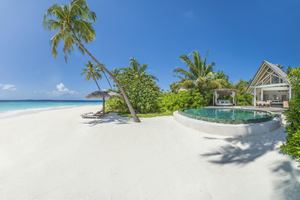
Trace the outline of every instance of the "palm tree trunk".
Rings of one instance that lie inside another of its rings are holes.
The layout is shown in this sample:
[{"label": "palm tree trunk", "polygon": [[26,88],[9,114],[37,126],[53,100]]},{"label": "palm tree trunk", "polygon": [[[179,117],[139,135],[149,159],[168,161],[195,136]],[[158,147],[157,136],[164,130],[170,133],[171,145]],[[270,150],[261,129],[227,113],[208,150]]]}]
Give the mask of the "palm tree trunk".
[{"label": "palm tree trunk", "polygon": [[114,75],[102,64],[90,53],[92,52],[89,52],[77,37],[76,34],[73,33],[77,43],[82,49],[83,51],[89,55],[92,59],[93,60],[97,63],[97,65],[101,66],[106,73],[111,77],[116,84],[120,91],[126,103],[131,114],[133,118],[134,122],[141,122],[132,106],[131,102],[130,102],[128,97],[124,89]]},{"label": "palm tree trunk", "polygon": [[112,86],[105,72],[103,71],[102,71],[105,77],[105,78],[107,81],[111,89],[112,89]]},{"label": "palm tree trunk", "polygon": [[[101,91],[101,89],[95,77],[94,76],[93,74],[93,79],[95,82],[99,91],[100,93]],[[105,114],[105,101],[103,96],[103,100],[102,104],[103,102],[102,109],[103,114]]]}]

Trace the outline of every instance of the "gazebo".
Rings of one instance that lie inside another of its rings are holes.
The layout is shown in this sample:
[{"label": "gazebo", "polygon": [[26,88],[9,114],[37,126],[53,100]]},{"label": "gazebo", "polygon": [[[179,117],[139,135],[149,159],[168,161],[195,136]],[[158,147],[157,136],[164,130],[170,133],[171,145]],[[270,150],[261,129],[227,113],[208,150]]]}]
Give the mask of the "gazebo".
[{"label": "gazebo", "polygon": [[216,106],[235,106],[236,104],[235,95],[236,97],[236,90],[232,89],[215,89],[213,95],[213,105]]}]

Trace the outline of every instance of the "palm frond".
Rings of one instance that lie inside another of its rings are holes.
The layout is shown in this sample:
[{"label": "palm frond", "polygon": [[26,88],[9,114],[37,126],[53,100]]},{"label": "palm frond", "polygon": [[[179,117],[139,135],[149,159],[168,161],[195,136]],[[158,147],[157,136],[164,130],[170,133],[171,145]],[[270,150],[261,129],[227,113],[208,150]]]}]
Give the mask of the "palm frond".
[{"label": "palm frond", "polygon": [[192,76],[190,72],[182,68],[176,68],[174,71],[174,72],[179,78],[183,79],[184,77],[184,79],[189,78]]},{"label": "palm frond", "polygon": [[194,64],[187,55],[184,55],[180,56],[180,59],[185,63],[187,63],[185,64],[189,67],[194,66]]},{"label": "palm frond", "polygon": [[56,57],[57,57],[57,48],[61,40],[63,39],[61,34],[60,32],[56,34],[51,38],[50,42],[51,40],[51,51],[53,56]]},{"label": "palm frond", "polygon": [[63,41],[64,43],[62,50],[66,59],[74,49],[75,44],[82,53],[85,53],[83,46],[79,43],[89,43],[95,39],[95,31],[92,23],[96,21],[96,14],[90,10],[87,4],[86,0],[73,0],[68,4],[61,5],[55,4],[47,9],[46,13],[44,14],[44,18],[43,22],[46,29],[58,32],[51,38],[52,53],[55,58],[58,52],[57,50],[59,41]]}]

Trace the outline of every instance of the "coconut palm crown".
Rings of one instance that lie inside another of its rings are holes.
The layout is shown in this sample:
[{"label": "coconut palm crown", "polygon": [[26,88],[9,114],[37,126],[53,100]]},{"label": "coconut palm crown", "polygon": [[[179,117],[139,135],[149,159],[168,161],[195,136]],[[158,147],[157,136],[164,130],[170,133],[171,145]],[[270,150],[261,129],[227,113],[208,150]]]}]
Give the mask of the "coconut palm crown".
[{"label": "coconut palm crown", "polygon": [[214,63],[208,64],[207,63],[206,58],[203,60],[200,55],[198,51],[193,51],[192,54],[192,60],[188,55],[184,55],[180,56],[180,59],[186,64],[188,69],[180,68],[180,67],[175,69],[174,71],[178,77],[182,79],[186,79],[196,81],[201,77],[204,77],[212,75],[213,71]]},{"label": "coconut palm crown", "polygon": [[59,52],[57,50],[60,42],[63,42],[63,51],[66,60],[71,53],[74,49],[74,46],[78,48],[83,54],[87,54],[96,64],[100,68],[102,69],[104,74],[107,73],[110,77],[116,84],[120,91],[124,99],[135,122],[140,122],[140,121],[135,112],[129,100],[125,91],[116,78],[89,50],[83,45],[91,42],[95,39],[95,30],[93,24],[96,20],[96,14],[90,10],[87,4],[86,0],[71,0],[70,3],[61,5],[55,4],[49,8],[46,12],[44,16],[44,26],[51,31],[55,31],[54,35],[51,39],[51,44],[52,54],[55,58]]},{"label": "coconut palm crown", "polygon": [[44,16],[44,26],[52,31],[56,31],[55,35],[51,39],[52,54],[55,58],[58,53],[57,49],[60,42],[64,41],[63,50],[66,59],[71,52],[76,44],[80,51],[84,53],[84,49],[78,42],[78,41],[86,43],[92,42],[95,38],[95,32],[93,24],[96,20],[96,14],[88,8],[86,0],[72,0],[70,4],[63,5],[59,5],[55,4],[49,8]]},{"label": "coconut palm crown", "polygon": [[102,70],[100,69],[91,62],[89,61],[85,66],[85,67],[82,72],[82,75],[84,75],[87,81],[88,80],[92,80],[90,79],[94,80],[99,90],[100,90],[100,87],[97,80],[101,79],[102,77],[101,72],[102,74]]},{"label": "coconut palm crown", "polygon": [[[147,64],[140,64],[136,58],[132,57],[131,59],[130,57],[129,66],[127,67],[119,69],[122,71],[126,71],[129,72],[133,76],[137,78],[141,78],[143,76],[148,76],[152,79],[155,80],[159,80],[154,76],[153,75],[146,73],[148,66]],[[117,70],[116,72],[118,73]]]},{"label": "coconut palm crown", "polygon": [[207,59],[205,58],[203,59],[198,51],[193,51],[191,56],[185,55],[180,56],[180,59],[186,64],[187,68],[188,69],[178,67],[174,71],[176,75],[180,78],[179,87],[186,88],[186,89],[195,88],[199,89],[201,92],[207,89],[218,88],[222,87],[222,85],[225,81],[226,80],[221,80],[218,75],[220,74],[221,76],[221,72],[219,73],[214,73],[212,68],[216,65],[213,62],[209,64],[207,63]]}]

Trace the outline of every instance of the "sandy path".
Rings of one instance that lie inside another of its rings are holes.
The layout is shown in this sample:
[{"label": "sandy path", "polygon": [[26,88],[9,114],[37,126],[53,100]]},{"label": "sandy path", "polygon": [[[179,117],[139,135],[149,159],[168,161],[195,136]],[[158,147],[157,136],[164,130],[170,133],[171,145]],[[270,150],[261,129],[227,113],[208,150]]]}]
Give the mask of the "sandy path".
[{"label": "sandy path", "polygon": [[300,199],[300,173],[295,164],[286,156],[279,154],[278,145],[283,141],[284,135],[282,129],[260,137],[249,137],[229,139],[220,138],[189,129],[176,122],[172,117],[164,117],[145,119],[139,124],[111,116],[101,121],[83,120],[78,116],[82,113],[95,110],[94,106],[81,107],[47,111],[24,115],[0,120],[0,200],[7,200],[145,200],[200,200],[212,199],[217,200],[254,200]]}]

